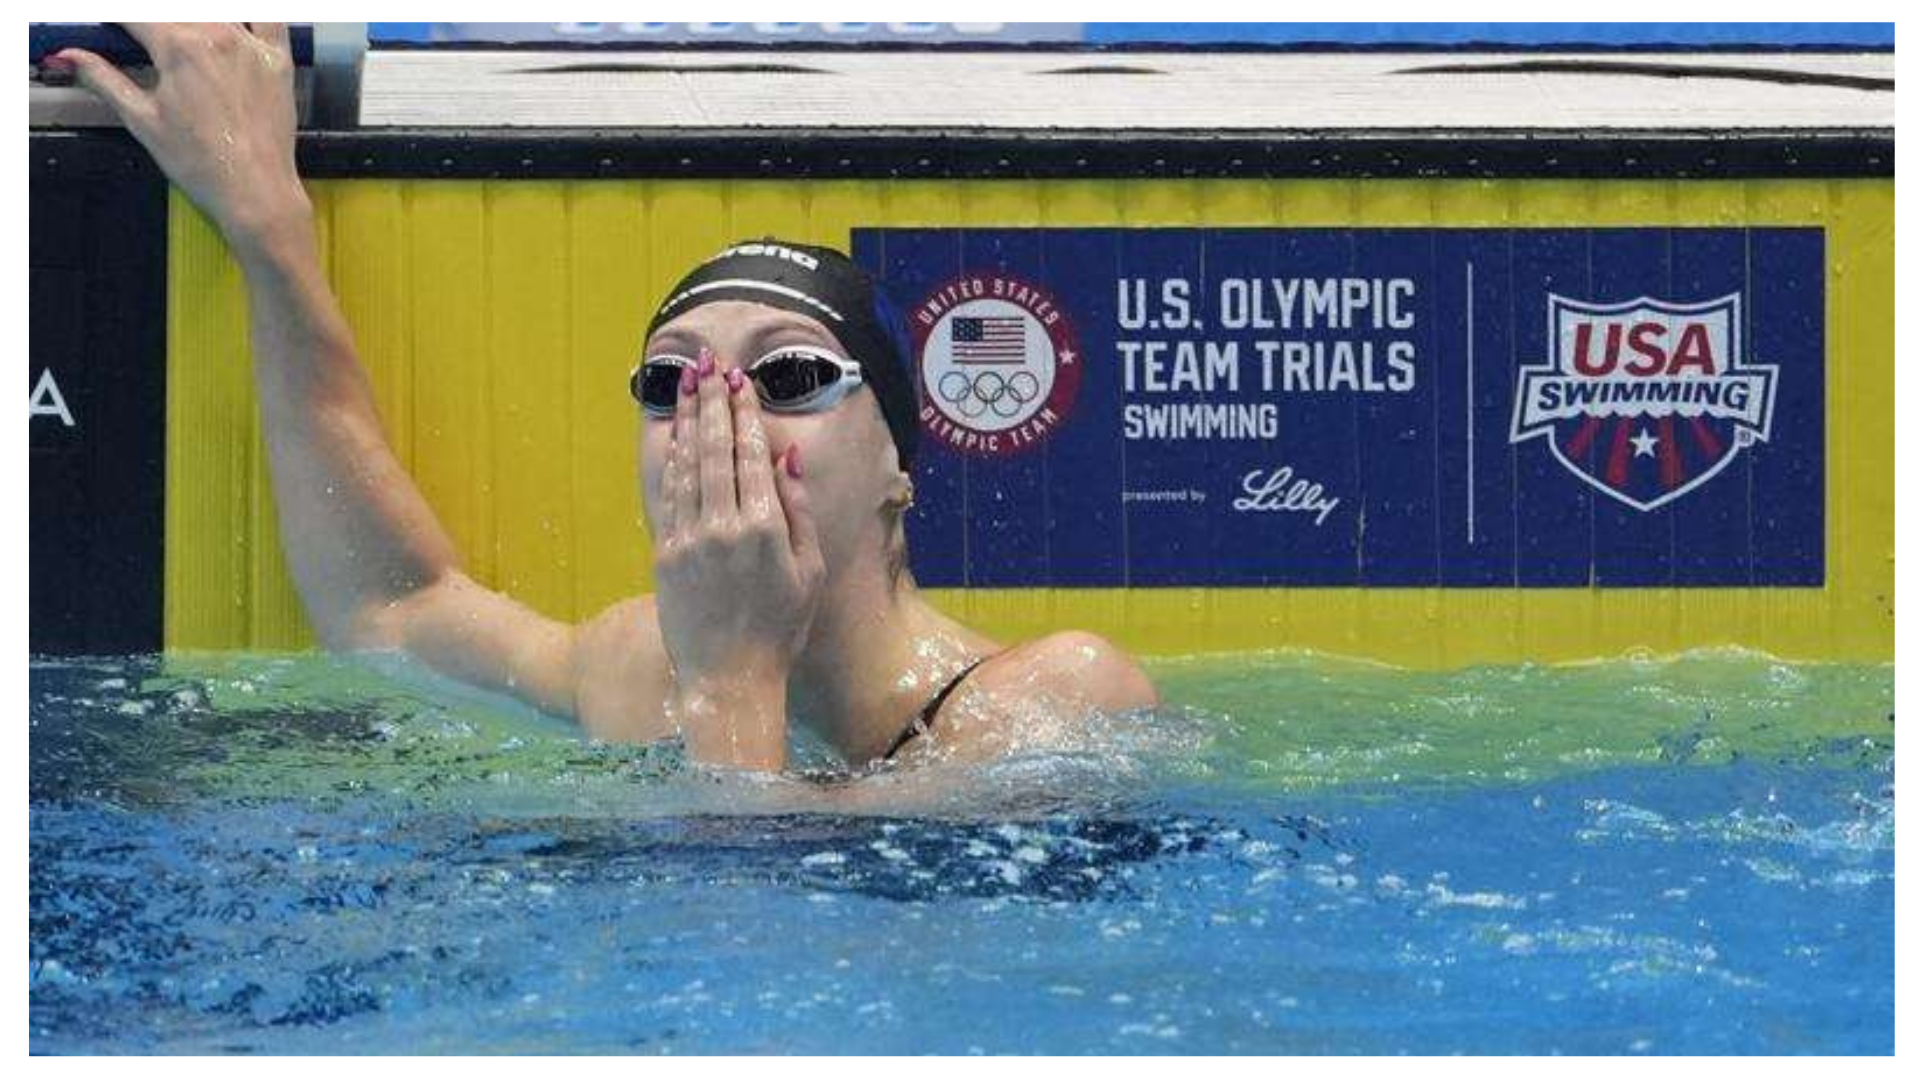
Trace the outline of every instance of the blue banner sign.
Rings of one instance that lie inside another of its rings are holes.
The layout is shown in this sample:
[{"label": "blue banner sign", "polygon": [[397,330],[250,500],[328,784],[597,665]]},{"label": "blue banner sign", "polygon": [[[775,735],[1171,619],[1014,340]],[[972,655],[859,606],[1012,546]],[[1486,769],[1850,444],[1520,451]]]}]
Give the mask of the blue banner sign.
[{"label": "blue banner sign", "polygon": [[854,229],[853,255],[882,278],[912,328],[924,434],[909,535],[916,577],[927,586],[1816,587],[1824,583],[1824,235],[1818,228],[1144,228]]},{"label": "blue banner sign", "polygon": [[1406,47],[1477,46],[1676,47],[1835,47],[1894,48],[1894,23],[990,23],[612,22],[606,23],[369,23],[370,37],[377,42],[420,41],[455,43],[492,42],[851,41],[1139,44]]}]

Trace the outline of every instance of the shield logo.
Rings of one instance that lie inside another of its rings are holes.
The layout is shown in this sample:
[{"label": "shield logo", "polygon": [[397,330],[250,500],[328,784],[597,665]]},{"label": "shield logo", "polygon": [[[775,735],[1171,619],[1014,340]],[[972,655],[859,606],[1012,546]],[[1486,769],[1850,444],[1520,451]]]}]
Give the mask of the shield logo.
[{"label": "shield logo", "polygon": [[1747,363],[1742,352],[1741,296],[1736,293],[1703,302],[1674,302],[1644,296],[1620,303],[1597,303],[1553,295],[1548,298],[1549,356],[1544,364],[1520,367],[1510,442],[1545,439],[1554,457],[1574,475],[1628,506],[1643,512],[1657,509],[1700,487],[1727,467],[1746,447],[1769,438],[1777,367]]}]

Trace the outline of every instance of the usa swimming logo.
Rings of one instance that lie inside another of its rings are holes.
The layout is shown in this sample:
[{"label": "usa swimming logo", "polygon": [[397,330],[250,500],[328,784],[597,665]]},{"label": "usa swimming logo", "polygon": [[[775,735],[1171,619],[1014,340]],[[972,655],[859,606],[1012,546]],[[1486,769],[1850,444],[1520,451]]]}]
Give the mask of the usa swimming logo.
[{"label": "usa swimming logo", "polygon": [[926,433],[948,447],[970,454],[1007,455],[1028,450],[1044,441],[1068,419],[1078,390],[1082,360],[1070,319],[1044,288],[997,271],[963,274],[928,293],[914,308],[911,319],[921,380],[921,423]]},{"label": "usa swimming logo", "polygon": [[1655,510],[1695,490],[1726,468],[1746,447],[1769,438],[1778,367],[1747,363],[1741,351],[1741,296],[1737,293],[1704,302],[1680,303],[1646,297],[1608,305],[1549,295],[1549,359],[1545,364],[1520,368],[1510,442],[1545,439],[1555,459],[1579,478],[1639,512]]}]

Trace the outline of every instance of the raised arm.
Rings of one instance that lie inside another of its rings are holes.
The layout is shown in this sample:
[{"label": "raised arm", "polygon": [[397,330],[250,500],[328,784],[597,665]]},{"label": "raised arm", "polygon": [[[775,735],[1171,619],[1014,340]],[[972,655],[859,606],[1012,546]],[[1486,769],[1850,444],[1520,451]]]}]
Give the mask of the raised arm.
[{"label": "raised arm", "polygon": [[143,90],[101,57],[69,49],[52,59],[108,101],[169,177],[213,220],[242,268],[248,291],[254,371],[285,555],[311,621],[325,645],[333,650],[400,649],[442,673],[489,690],[509,692],[555,715],[577,716],[577,630],[478,585],[460,571],[455,547],[388,444],[348,326],[320,268],[311,205],[294,165],[295,112],[286,24],[124,24],[152,56],[159,81]]}]

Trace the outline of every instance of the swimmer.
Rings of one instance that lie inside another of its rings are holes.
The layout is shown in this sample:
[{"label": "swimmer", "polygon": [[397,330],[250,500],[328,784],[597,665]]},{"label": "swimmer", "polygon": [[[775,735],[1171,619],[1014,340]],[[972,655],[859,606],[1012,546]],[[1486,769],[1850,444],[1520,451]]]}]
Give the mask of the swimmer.
[{"label": "swimmer", "polygon": [[552,620],[463,573],[454,545],[387,443],[350,331],[321,268],[310,201],[295,168],[292,68],[286,24],[122,24],[152,56],[158,82],[142,88],[100,56],[70,48],[43,62],[51,74],[69,73],[108,102],[169,178],[215,223],[241,269],[248,289],[252,359],[284,551],[310,621],[328,649],[364,655],[399,654],[441,675],[578,721],[590,735],[615,741],[681,737],[694,761],[751,770],[784,770],[791,726],[808,727],[855,770],[914,760],[985,760],[1064,736],[1094,717],[1158,704],[1156,689],[1127,654],[1096,635],[1070,631],[1008,646],[941,614],[916,589],[903,532],[916,439],[914,396],[901,331],[864,271],[836,251],[780,241],[737,245],[692,270],[655,313],[628,388],[640,413],[640,489],[654,550],[656,593],[629,598],[579,625]]}]

